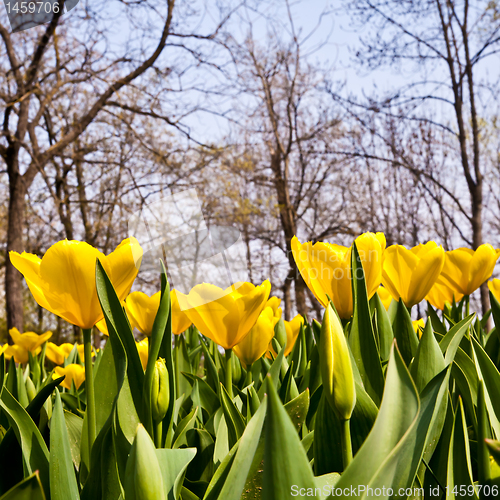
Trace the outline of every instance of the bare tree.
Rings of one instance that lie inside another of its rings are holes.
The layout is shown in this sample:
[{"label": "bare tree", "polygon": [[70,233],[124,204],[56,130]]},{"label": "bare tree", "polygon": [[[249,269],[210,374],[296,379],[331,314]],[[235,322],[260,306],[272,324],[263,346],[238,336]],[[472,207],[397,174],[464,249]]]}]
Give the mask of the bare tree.
[{"label": "bare tree", "polygon": [[[407,121],[417,128],[423,123],[442,134],[439,153],[445,160],[442,165],[449,175],[438,176],[435,171],[429,171],[425,163],[408,163],[401,155],[397,161],[412,172],[443,210],[442,216],[464,242],[476,248],[484,242],[484,179],[490,167],[481,145],[484,123],[497,111],[491,107],[491,97],[497,95],[496,76],[489,80],[485,68],[487,63],[496,59],[500,44],[500,21],[496,2],[462,0],[458,1],[428,0],[394,1],[358,0],[348,5],[348,11],[355,25],[368,28],[361,40],[363,46],[356,54],[359,63],[369,69],[389,68],[404,73],[411,72],[405,83],[379,97],[371,96],[369,102],[362,104],[365,112]],[[482,307],[484,311],[488,308],[487,290],[484,286],[481,290]],[[452,219],[456,213],[465,219],[470,231],[464,231],[461,223]],[[358,102],[348,99],[343,103],[358,109],[354,114],[361,115]],[[454,186],[456,174],[468,194],[468,202],[463,195],[461,186]],[[460,166],[460,170],[453,168],[456,160]]]}]

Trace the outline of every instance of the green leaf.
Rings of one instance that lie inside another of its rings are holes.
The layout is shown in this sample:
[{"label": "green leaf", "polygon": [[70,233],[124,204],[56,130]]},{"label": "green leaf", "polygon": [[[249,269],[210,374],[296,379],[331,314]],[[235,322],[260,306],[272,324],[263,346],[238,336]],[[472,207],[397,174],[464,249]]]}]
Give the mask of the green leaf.
[{"label": "green leaf", "polygon": [[370,307],[375,313],[376,322],[377,326],[376,331],[378,335],[378,342],[381,360],[388,360],[390,353],[390,351],[394,336],[390,319],[388,314],[382,302],[378,293],[375,293],[370,300]]},{"label": "green leaf", "polygon": [[412,363],[410,371],[417,388],[420,394],[431,379],[445,368],[446,364],[438,343],[434,335],[431,319],[429,318],[422,334],[415,357]]},{"label": "green leaf", "polygon": [[195,406],[199,406],[205,409],[211,416],[220,406],[219,398],[206,381],[199,377],[191,374],[182,372],[182,374],[189,382],[192,386],[192,390],[190,392],[190,396]]},{"label": "green leaf", "polygon": [[263,484],[262,496],[263,500],[272,500],[289,498],[292,486],[300,488],[315,488],[315,482],[308,458],[292,422],[280,401],[270,376],[267,380],[268,398],[267,415],[265,427],[265,442]]},{"label": "green leaf", "polygon": [[70,447],[73,463],[76,469],[79,470],[81,457],[80,453],[81,443],[81,439],[83,424],[83,419],[74,414],[64,410],[64,415],[66,423],[67,430]]},{"label": "green leaf", "polygon": [[228,429],[229,443],[229,448],[232,448],[241,437],[245,429],[245,422],[242,415],[229,396],[224,386],[221,384],[220,390],[222,407]]},{"label": "green leaf", "polygon": [[397,342],[398,348],[405,363],[408,366],[416,354],[419,343],[418,337],[414,330],[411,318],[408,310],[401,299],[400,299],[397,306],[397,311],[394,319],[393,326],[394,336]]},{"label": "green leaf", "polygon": [[352,289],[354,309],[349,339],[349,343],[351,351],[358,369],[366,391],[378,406],[380,403],[384,387],[384,378],[378,348],[373,329],[363,268],[355,242],[352,247],[351,260]]},{"label": "green leaf", "polygon": [[49,467],[51,500],[79,500],[80,497],[76,480],[67,430],[60,396],[57,390],[55,400],[51,421],[50,438],[50,450],[51,448]]},{"label": "green leaf", "polygon": [[[99,261],[97,261],[96,270],[96,286],[99,299],[105,318],[109,334],[110,340],[119,339],[126,353],[126,367],[132,395],[138,413],[141,417],[143,413],[142,404],[144,377],[144,373],[137,348],[136,343],[130,324],[119,299],[104,269]],[[95,385],[97,391],[98,384]]]},{"label": "green leaf", "polygon": [[453,361],[455,354],[474,318],[474,314],[471,314],[453,326],[445,336],[441,340],[439,344],[441,351],[446,354],[445,359],[446,365]]},{"label": "green leaf", "polygon": [[0,406],[7,417],[21,446],[22,454],[27,474],[31,475],[34,471],[38,470],[44,491],[50,492],[49,479],[49,453],[46,445],[38,429],[29,415],[26,411],[10,393],[5,386],[2,391],[0,402]]},{"label": "green leaf", "polygon": [[[16,438],[13,427],[10,427],[0,443],[0,494],[8,490],[23,478],[22,457],[22,450]],[[49,381],[40,390],[33,400],[28,406],[26,411],[33,420],[37,419],[44,404],[47,399],[53,391],[62,381],[65,377],[61,377],[54,380]]]},{"label": "green leaf", "polygon": [[[152,333],[150,339],[148,361],[144,376],[143,387],[143,415],[141,415],[141,421],[151,436],[153,435],[152,399],[153,379],[156,361],[159,355],[167,325],[170,325],[169,320],[171,310],[170,305],[170,288],[166,276],[166,272],[162,262],[162,267],[161,292],[161,296],[159,308],[154,320]],[[167,339],[171,343],[171,334]],[[169,409],[172,410],[172,404],[169,404]],[[171,333],[171,325],[168,332]],[[173,403],[170,398],[168,402]],[[169,375],[169,384],[170,382],[170,373]]]},{"label": "green leaf", "polygon": [[[270,368],[268,373],[275,387],[278,385],[280,372],[284,357],[284,353],[285,347],[280,349]],[[262,400],[264,396],[266,387],[266,383],[263,383],[260,388],[258,392],[259,399]],[[263,360],[265,358],[260,358]]]},{"label": "green leaf", "polygon": [[196,407],[179,423],[176,429],[175,433],[173,437],[173,443],[172,448],[179,448],[183,445],[187,445],[187,440],[186,435],[187,431],[194,428],[196,422],[196,418],[198,410],[198,407]]},{"label": "green leaf", "polygon": [[[466,420],[461,399],[459,399],[459,407],[456,413],[450,444],[448,459],[448,478],[447,482],[448,494],[448,499],[463,498],[463,495],[455,495],[453,491],[455,487],[465,486],[465,488],[474,484],[472,477],[472,473],[470,459],[469,443]],[[475,491],[472,495],[468,494],[468,498],[477,498]],[[472,487],[470,491],[474,491]]]},{"label": "green leaf", "polygon": [[[314,461],[314,467],[316,475],[322,475],[335,472],[343,472],[343,466],[341,454],[341,421],[332,409],[325,397],[321,397],[317,414],[314,433],[315,437],[313,445]],[[360,385],[356,382],[356,404],[350,420],[351,437],[353,453],[356,454],[366,439],[372,428],[378,413],[378,408]],[[332,450],[339,450],[333,453]]]},{"label": "green leaf", "polygon": [[257,412],[252,418],[248,424],[239,442],[238,449],[231,467],[218,498],[221,500],[239,500],[242,495],[246,482],[251,470],[258,445],[259,445],[267,407],[267,400],[264,399]]},{"label": "green leaf", "polygon": [[408,469],[413,460],[415,451],[413,444],[415,437],[420,408],[420,404],[417,392],[409,373],[399,352],[393,345],[388,365],[384,395],[376,421],[369,435],[350,464],[342,475],[336,486],[343,488],[363,486],[375,488],[384,486],[388,488],[397,485],[407,486],[413,471]]},{"label": "green leaf", "polygon": [[298,433],[300,431],[305,420],[306,419],[309,407],[309,390],[307,389],[295,398],[284,405],[284,407],[292,421]]},{"label": "green leaf", "polygon": [[137,431],[127,462],[124,484],[124,497],[128,500],[167,500],[166,487],[164,486],[163,475],[154,445],[149,435],[142,425],[139,425]]},{"label": "green leaf", "polygon": [[0,500],[46,500],[37,470],[35,473],[22,481],[7,492],[7,493],[0,497]]},{"label": "green leaf", "polygon": [[172,500],[178,500],[182,486],[183,479],[188,465],[192,461],[196,454],[196,448],[185,448],[183,449],[157,449],[156,454],[162,474],[165,499]]},{"label": "green leaf", "polygon": [[500,399],[497,394],[500,394],[500,374],[493,363],[476,340],[471,337],[476,367],[479,380],[484,380],[484,390],[485,401],[491,425],[494,430],[497,437],[500,436]]}]

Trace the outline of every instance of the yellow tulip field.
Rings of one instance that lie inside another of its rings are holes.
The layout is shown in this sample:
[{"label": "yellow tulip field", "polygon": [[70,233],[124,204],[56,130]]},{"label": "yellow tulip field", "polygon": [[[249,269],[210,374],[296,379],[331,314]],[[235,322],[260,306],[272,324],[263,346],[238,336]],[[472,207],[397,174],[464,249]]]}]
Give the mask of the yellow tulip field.
[{"label": "yellow tulip field", "polygon": [[[35,301],[46,310],[82,330],[83,343],[55,343],[51,332],[9,331],[10,342],[0,346],[0,500],[211,500],[319,498],[487,499],[500,497],[500,280],[492,278],[500,251],[485,243],[475,250],[462,248],[446,251],[432,240],[409,249],[399,245],[387,246],[383,233],[363,233],[348,247],[325,242],[291,242],[294,260],[322,315],[285,319],[280,300],[267,279],[261,283],[236,282],[224,290],[208,282],[195,285],[187,294],[170,288],[164,263],[158,262],[158,290],[153,294],[131,290],[141,265],[142,249],[135,237],[125,240],[107,256],[85,242],[62,240],[50,247],[41,259],[34,254],[10,252],[10,261],[22,274]],[[487,282],[492,309],[481,315],[469,297]],[[101,332],[105,339],[102,346],[93,346],[94,333]]]}]

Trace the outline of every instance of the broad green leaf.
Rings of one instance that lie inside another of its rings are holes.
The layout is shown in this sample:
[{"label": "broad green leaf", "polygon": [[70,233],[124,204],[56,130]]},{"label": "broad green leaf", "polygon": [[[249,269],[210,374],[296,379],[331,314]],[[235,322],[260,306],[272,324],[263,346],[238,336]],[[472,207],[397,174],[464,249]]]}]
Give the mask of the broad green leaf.
[{"label": "broad green leaf", "polygon": [[453,326],[443,338],[439,341],[440,348],[443,353],[446,353],[445,358],[446,365],[453,361],[456,351],[460,345],[467,330],[474,319],[474,315],[472,314],[458,323]]},{"label": "broad green leaf", "polygon": [[[388,366],[384,394],[378,415],[374,425],[369,435],[350,464],[342,475],[337,486],[342,488],[364,486],[388,488],[401,483],[407,484],[411,472],[408,468],[412,462],[415,450],[413,445],[415,438],[420,408],[420,403],[416,389],[399,352],[393,345]],[[366,494],[362,494],[359,498],[365,498]]]},{"label": "broad green leaf", "polygon": [[50,449],[51,449],[49,466],[50,482],[50,490],[52,500],[79,500],[80,497],[73,465],[69,439],[59,391],[56,391],[55,400],[51,421],[50,438]]},{"label": "broad green leaf", "polygon": [[485,401],[491,425],[495,433],[497,439],[500,435],[500,399],[498,396],[500,393],[500,374],[493,363],[476,340],[471,337],[476,367],[479,379],[484,381],[484,390]]},{"label": "broad green leaf", "polygon": [[229,396],[224,386],[221,384],[220,390],[222,407],[224,414],[228,430],[229,442],[229,448],[232,448],[241,437],[245,429],[245,422],[243,417]]},{"label": "broad green leaf", "polygon": [[482,380],[479,385],[477,404],[478,425],[477,440],[477,451],[478,473],[478,484],[487,485],[491,477],[490,459],[490,455],[486,440],[492,438],[492,435],[485,403],[484,394],[484,385]]},{"label": "broad green leaf", "polygon": [[300,488],[315,488],[314,476],[305,451],[291,420],[279,399],[270,376],[267,381],[268,398],[267,415],[265,426],[265,442],[263,484],[262,496],[263,500],[272,500],[289,498],[292,486]]},{"label": "broad green leaf", "polygon": [[255,453],[259,444],[267,408],[267,400],[264,399],[257,412],[252,418],[248,424],[240,440],[236,454],[230,470],[218,498],[221,500],[239,500],[241,497],[254,460]]},{"label": "broad green leaf", "polygon": [[205,481],[208,483],[211,479],[213,475],[214,469],[213,457],[214,453],[214,441],[210,433],[203,429],[194,428],[186,433],[188,443],[188,447],[194,447],[197,451],[195,457],[190,463],[187,469],[186,476],[190,481]]},{"label": "broad green leaf", "polygon": [[370,300],[370,309],[375,312],[375,316],[377,326],[378,342],[381,360],[388,360],[390,353],[390,351],[394,336],[390,319],[388,314],[382,302],[378,293],[375,293]]},{"label": "broad green leaf", "polygon": [[181,491],[182,483],[187,467],[196,455],[196,449],[190,448],[182,449],[157,449],[156,454],[162,474],[165,499],[172,500],[178,500]]},{"label": "broad green leaf", "polygon": [[104,269],[99,261],[97,261],[96,270],[96,286],[99,299],[109,333],[110,340],[119,339],[126,353],[126,367],[130,385],[131,391],[138,414],[142,416],[142,404],[144,377],[144,373],[130,324],[119,299]]},{"label": "broad green leaf", "polygon": [[415,357],[412,363],[410,372],[417,388],[420,394],[431,379],[445,368],[445,360],[434,335],[432,323],[429,317],[426,324],[419,343]]},{"label": "broad green leaf", "polygon": [[384,378],[382,370],[378,348],[373,329],[364,274],[358,251],[355,242],[352,247],[351,260],[351,276],[356,277],[352,279],[352,289],[354,309],[350,333],[348,338],[351,351],[358,369],[366,391],[377,405],[379,406],[384,388]]},{"label": "broad green leaf", "polygon": [[394,336],[397,342],[398,348],[405,363],[408,366],[416,354],[419,343],[417,335],[415,332],[409,312],[401,298],[398,303],[397,310],[392,326],[393,326]]},{"label": "broad green leaf", "polygon": [[0,497],[0,500],[46,500],[38,473],[38,470],[35,473],[22,481],[7,492],[7,493]]},{"label": "broad green leaf", "polygon": [[239,444],[238,442],[225,456],[218,467],[212,478],[208,486],[203,500],[215,500],[217,499],[227,477],[230,471],[231,466],[234,460]]},{"label": "broad green leaf", "polygon": [[44,440],[35,424],[27,412],[11,394],[5,386],[2,391],[0,402],[0,407],[7,417],[21,447],[24,465],[26,469],[27,475],[31,475],[34,471],[38,470],[43,489],[47,494],[50,490],[49,481],[49,453]]},{"label": "broad green leaf", "polygon": [[[284,358],[284,354],[285,346],[281,349],[280,349],[270,368],[268,373],[275,387],[277,387],[279,381],[279,377],[281,368]],[[263,383],[260,388],[258,392],[259,399],[262,400],[264,397],[267,384]],[[266,358],[260,358],[263,360]],[[277,327],[279,323],[275,326]],[[276,341],[275,339],[272,340]]]},{"label": "broad green leaf", "polygon": [[181,373],[187,379],[192,386],[192,389],[190,395],[192,401],[195,406],[199,406],[205,409],[211,416],[220,406],[219,398],[205,380],[195,375],[188,373]]},{"label": "broad green leaf", "polygon": [[173,437],[173,443],[172,448],[179,448],[183,445],[187,445],[187,440],[186,435],[187,431],[191,429],[195,426],[198,407],[196,407],[179,423],[176,429],[175,433]]},{"label": "broad green leaf", "polygon": [[123,486],[124,492],[124,498],[128,500],[167,500],[167,489],[164,485],[163,470],[160,465],[154,444],[149,435],[142,425],[139,425],[137,431],[127,462],[124,482]]},{"label": "broad green leaf", "polygon": [[[459,398],[459,407],[456,413],[450,444],[448,459],[448,473],[447,488],[448,494],[447,498],[453,499],[464,497],[460,493],[460,486],[464,486],[466,488],[473,485],[469,446],[466,421],[462,403]],[[477,496],[471,487],[472,496],[469,492],[467,498],[477,499]],[[459,491],[457,495],[453,492],[456,486]]]},{"label": "broad green leaf", "polygon": [[340,478],[340,474],[334,472],[334,473],[325,474],[320,476],[315,477],[316,488],[319,488],[319,495],[315,496],[316,498],[323,499],[329,498],[328,492],[329,492],[333,489]]},{"label": "broad green leaf", "polygon": [[[321,397],[318,409],[314,433],[315,438],[313,443],[314,461],[314,468],[317,475],[343,471],[343,466],[341,454],[341,422],[324,397]],[[370,432],[377,417],[378,408],[360,385],[356,383],[356,404],[350,420],[351,437],[353,453],[356,454]]]},{"label": "broad green leaf", "polygon": [[298,433],[300,431],[305,420],[308,412],[309,404],[309,391],[307,388],[305,391],[295,398],[284,405],[284,407],[292,421]]},{"label": "broad green leaf", "polygon": [[64,414],[68,435],[68,437],[73,463],[76,469],[79,470],[81,457],[80,453],[81,443],[81,439],[83,424],[83,419],[76,415],[65,410],[64,409]]},{"label": "broad green leaf", "polygon": [[[10,427],[0,443],[0,495],[22,480],[23,476],[22,457],[22,451],[15,434],[13,427]],[[60,384],[64,377],[62,377],[49,381],[40,390],[33,400],[25,410],[33,420],[37,419],[45,402],[49,397],[55,388]]]}]

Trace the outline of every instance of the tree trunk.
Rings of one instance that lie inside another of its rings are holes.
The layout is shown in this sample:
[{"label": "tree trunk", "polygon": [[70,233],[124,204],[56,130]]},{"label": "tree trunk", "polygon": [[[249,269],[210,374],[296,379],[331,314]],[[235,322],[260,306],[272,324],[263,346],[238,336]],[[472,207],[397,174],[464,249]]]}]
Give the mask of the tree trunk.
[{"label": "tree trunk", "polygon": [[23,250],[23,231],[25,223],[25,203],[26,189],[23,177],[17,172],[9,174],[9,199],[8,214],[7,237],[7,252],[5,276],[6,309],[7,315],[7,325],[8,329],[15,327],[23,331],[23,308],[22,275],[14,267],[10,262],[9,251],[15,251],[21,253]]}]

